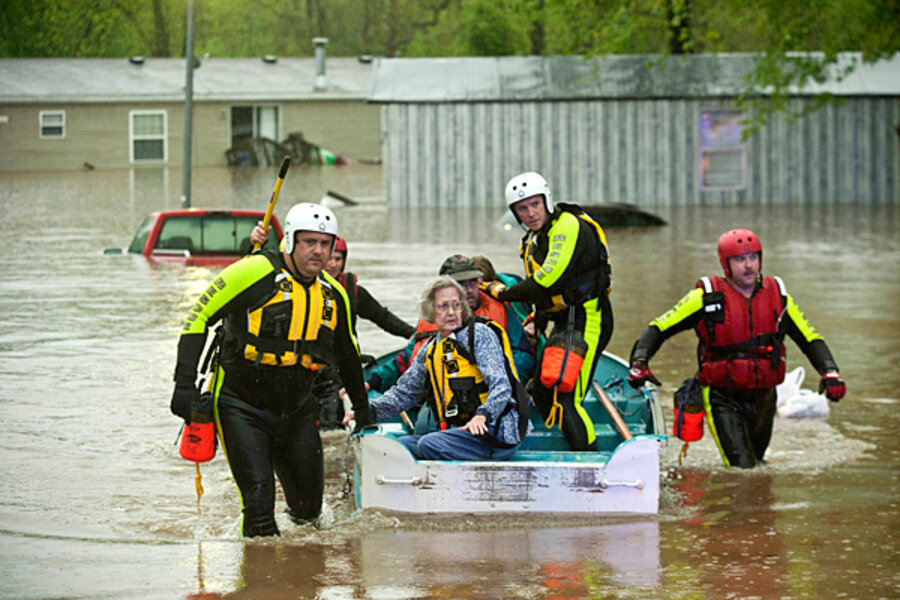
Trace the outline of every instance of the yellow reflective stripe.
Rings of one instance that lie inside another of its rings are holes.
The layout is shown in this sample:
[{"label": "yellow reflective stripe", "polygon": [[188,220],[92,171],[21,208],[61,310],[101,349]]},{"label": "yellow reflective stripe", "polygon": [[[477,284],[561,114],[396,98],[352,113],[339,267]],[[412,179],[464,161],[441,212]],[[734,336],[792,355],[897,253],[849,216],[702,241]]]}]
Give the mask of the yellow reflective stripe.
[{"label": "yellow reflective stripe", "polygon": [[528,237],[520,251],[523,260],[526,277],[531,277],[540,267],[534,257],[534,253],[538,236],[532,233]]},{"label": "yellow reflective stripe", "polygon": [[270,261],[263,255],[253,255],[238,261],[227,267],[215,278],[197,300],[190,310],[184,322],[181,334],[200,333],[206,333],[208,320],[238,295],[253,284],[273,271],[273,267]]},{"label": "yellow reflective stripe", "polygon": [[578,237],[579,227],[579,218],[568,212],[562,212],[551,226],[547,234],[549,244],[548,253],[540,267],[534,274],[534,280],[543,287],[548,288],[555,284],[561,277],[570,263],[574,253]]},{"label": "yellow reflective stripe", "polygon": [[[254,335],[259,335],[263,311],[268,306],[287,301],[291,302],[291,321],[288,328],[287,341],[314,341],[318,339],[320,330],[324,327],[336,330],[338,322],[338,315],[334,310],[329,320],[322,314],[325,310],[324,283],[317,279],[308,289],[284,271],[276,277],[276,290],[265,304],[247,314],[247,331]],[[263,352],[260,364],[290,366],[299,362],[304,367],[309,368],[313,363],[312,357],[307,354],[299,356],[293,351],[285,351],[277,356],[270,352]],[[258,354],[257,346],[248,343],[244,348],[244,358],[249,361],[255,361]]]},{"label": "yellow reflective stripe", "polygon": [[309,292],[300,284],[292,280],[290,294],[285,293],[285,296],[291,300],[293,308],[288,336],[288,340],[302,340],[307,338],[308,329],[306,324],[310,307],[309,304]]},{"label": "yellow reflective stripe", "polygon": [[446,393],[445,383],[443,380],[443,369],[440,369],[440,374],[435,362],[436,348],[440,342],[435,336],[426,348],[426,364],[432,384],[432,389],[435,401],[438,422],[443,421],[444,397]]},{"label": "yellow reflective stripe", "polygon": [[791,296],[787,293],[786,297],[787,309],[786,314],[795,324],[807,342],[824,339],[821,336],[801,311]]},{"label": "yellow reflective stripe", "polygon": [[[446,338],[436,339],[426,348],[426,366],[429,374],[436,403],[438,407],[438,419],[442,419],[443,409],[452,402],[454,393],[449,381],[458,378],[472,378],[476,387],[486,381],[478,367],[459,353],[458,348],[462,345],[454,333]],[[450,375],[447,370],[448,359],[454,361],[458,368]],[[479,394],[480,404],[484,403],[488,395],[486,391]],[[506,356],[514,372],[514,366],[511,361],[511,351]],[[449,352],[444,347],[445,343],[450,345]],[[510,348],[507,340],[505,344],[506,350]],[[494,324],[498,329],[503,330],[499,325]],[[474,336],[474,328],[469,332]]]},{"label": "yellow reflective stripe", "polygon": [[703,289],[699,288],[694,288],[681,298],[677,304],[662,315],[651,321],[650,325],[655,326],[662,332],[679,323],[688,317],[703,309]]},{"label": "yellow reflective stripe", "polygon": [[[501,341],[502,350],[505,356],[508,365],[514,377],[518,380],[518,375],[513,357],[510,343],[506,331],[500,325],[493,321],[489,321],[485,324],[492,329],[500,337]],[[474,335],[474,326],[472,330],[472,335]],[[511,386],[514,382],[510,382]]]},{"label": "yellow reflective stripe", "polygon": [[704,408],[705,417],[711,434],[715,442],[726,467],[731,467],[730,462],[721,445],[712,415],[709,394],[710,389],[709,386],[701,386]]},{"label": "yellow reflective stripe", "polygon": [[578,377],[578,382],[573,400],[576,412],[584,424],[587,434],[587,441],[590,445],[597,439],[593,421],[583,406],[583,400],[589,389],[592,381],[594,360],[598,350],[597,346],[602,330],[602,311],[598,308],[599,298],[594,298],[584,304],[585,322],[583,336],[588,346],[588,350],[584,357],[584,362]]}]

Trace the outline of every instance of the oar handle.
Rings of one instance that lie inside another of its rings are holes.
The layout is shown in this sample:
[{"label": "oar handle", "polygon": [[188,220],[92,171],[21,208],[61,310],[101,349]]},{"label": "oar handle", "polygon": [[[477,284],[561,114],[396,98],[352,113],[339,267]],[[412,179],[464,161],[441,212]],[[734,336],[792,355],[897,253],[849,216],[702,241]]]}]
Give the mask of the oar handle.
[{"label": "oar handle", "polygon": [[[350,397],[345,391],[341,396],[342,403],[345,413],[352,410],[352,403]],[[350,420],[346,426],[346,430],[351,434],[355,428],[355,419]]]},{"label": "oar handle", "polygon": [[609,414],[616,428],[625,441],[630,440],[633,436],[623,420],[617,409],[613,403],[609,398],[599,383],[593,381],[593,387],[597,395]]},{"label": "oar handle", "polygon": [[[278,196],[291,161],[290,155],[285,155],[282,162],[277,180],[263,220],[263,231],[267,230]],[[262,244],[256,243],[254,246],[254,250],[258,250]]]}]

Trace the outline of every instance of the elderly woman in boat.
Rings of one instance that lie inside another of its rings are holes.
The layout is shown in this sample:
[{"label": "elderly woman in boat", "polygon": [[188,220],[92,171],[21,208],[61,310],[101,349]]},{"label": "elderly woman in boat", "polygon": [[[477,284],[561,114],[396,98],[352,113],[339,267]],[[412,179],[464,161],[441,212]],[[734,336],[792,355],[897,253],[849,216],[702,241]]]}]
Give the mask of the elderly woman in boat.
[{"label": "elderly woman in boat", "polygon": [[[437,326],[438,333],[415,357],[414,361],[397,383],[380,397],[369,401],[374,421],[387,421],[415,407],[427,392],[426,402],[438,426],[438,430],[422,435],[406,435],[399,439],[418,460],[505,460],[512,456],[523,438],[532,426],[529,420],[530,400],[518,381],[506,332],[493,322],[473,316],[466,302],[464,289],[450,277],[444,276],[431,282],[423,292],[419,305],[420,317]],[[354,416],[351,410],[344,417],[345,426]]]}]

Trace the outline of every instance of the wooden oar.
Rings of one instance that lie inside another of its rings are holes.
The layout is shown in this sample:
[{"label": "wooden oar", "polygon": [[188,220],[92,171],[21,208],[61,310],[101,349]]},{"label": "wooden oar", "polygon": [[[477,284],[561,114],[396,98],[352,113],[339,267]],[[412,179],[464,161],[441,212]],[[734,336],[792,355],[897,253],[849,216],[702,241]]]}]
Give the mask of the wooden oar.
[{"label": "wooden oar", "polygon": [[613,403],[608,397],[603,389],[598,382],[594,381],[592,383],[595,392],[609,414],[616,428],[625,441],[630,440],[633,436]]},{"label": "wooden oar", "polygon": [[[283,160],[277,180],[264,217],[262,226],[264,232],[268,230],[269,223],[282,185],[291,160],[290,155],[285,155]],[[258,250],[262,244],[256,243],[254,246],[254,250]]]}]

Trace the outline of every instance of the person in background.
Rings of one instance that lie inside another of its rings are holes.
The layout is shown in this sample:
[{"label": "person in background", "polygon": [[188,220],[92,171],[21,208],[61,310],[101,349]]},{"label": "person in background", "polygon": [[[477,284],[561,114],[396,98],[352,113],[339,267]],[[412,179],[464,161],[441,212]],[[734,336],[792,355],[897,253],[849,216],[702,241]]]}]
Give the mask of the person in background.
[{"label": "person in background", "polygon": [[[508,287],[498,282],[484,284],[483,289],[498,300],[506,302],[525,301],[534,305],[535,336],[542,336],[548,324],[552,324],[552,334],[538,360],[541,377],[535,377],[532,392],[534,402],[550,426],[562,410],[561,423],[563,431],[571,450],[588,451],[597,450],[596,435],[592,421],[581,404],[590,387],[596,365],[612,334],[613,316],[609,296],[612,284],[606,235],[600,226],[577,206],[572,204],[554,203],[549,184],[539,173],[527,172],[515,176],[507,184],[505,192],[507,206],[525,232],[520,244],[520,255],[524,263],[526,277],[520,282]],[[552,342],[561,346],[568,358],[566,364],[582,362],[574,382],[567,378],[565,387],[560,379],[550,374],[547,351]]]},{"label": "person in background", "polygon": [[821,375],[819,391],[836,403],[846,394],[846,388],[828,346],[799,309],[780,278],[761,275],[762,246],[758,236],[748,229],[733,229],[722,234],[717,243],[718,255],[725,277],[706,276],[671,309],[651,322],[634,344],[630,358],[629,382],[638,389],[647,381],[659,384],[649,368],[649,362],[665,340],[679,332],[693,329],[698,338],[699,379],[706,418],[726,466],[751,468],[761,464],[770,441],[776,407],[776,385],[783,381],[785,373],[785,335],[790,336]]},{"label": "person in background", "polygon": [[[421,435],[407,435],[399,438],[416,459],[433,460],[505,460],[512,456],[532,425],[528,419],[530,400],[518,380],[505,331],[494,322],[472,316],[462,287],[450,277],[442,276],[426,286],[419,304],[421,318],[436,325],[437,333],[415,357],[410,367],[390,389],[371,403],[372,417],[384,422],[416,406],[423,393],[430,389],[428,403],[438,430]],[[354,411],[349,411],[344,418],[345,425],[356,416]]]},{"label": "person in background", "polygon": [[280,534],[274,516],[276,474],[281,484],[290,517],[297,522],[309,522],[320,516],[324,489],[324,467],[322,443],[316,423],[316,403],[311,393],[315,371],[330,362],[336,365],[350,397],[359,428],[370,422],[367,399],[357,347],[350,324],[346,291],[323,271],[339,233],[336,217],[329,209],[318,204],[304,203],[292,206],[285,219],[285,238],[282,250],[265,250],[232,264],[218,274],[193,305],[184,322],[178,346],[171,411],[189,423],[200,395],[195,381],[209,326],[223,320],[211,390],[214,396],[214,414],[231,471],[240,492],[243,509],[242,533],[248,537]]},{"label": "person in background", "polygon": [[[338,235],[332,252],[324,270],[339,282],[345,289],[349,302],[352,328],[355,336],[357,319],[361,317],[369,320],[388,333],[406,339],[413,335],[415,328],[401,319],[377,301],[364,286],[359,285],[355,274],[345,270],[348,248],[345,238]],[[341,429],[341,421],[344,410],[339,394],[342,385],[336,369],[330,364],[317,373],[313,393],[319,404],[318,419],[321,430]],[[263,245],[267,241],[269,233],[259,223],[254,229],[251,235],[251,242]]]},{"label": "person in background", "polygon": [[[492,263],[485,255],[474,255],[472,259],[474,266],[484,274],[482,278],[483,282],[499,282],[508,287],[522,281],[522,277],[511,273],[497,273]],[[542,340],[535,335],[534,323],[531,317],[532,309],[528,302],[517,301],[507,303],[512,309],[519,321],[523,325],[523,329],[537,356],[542,347]]]}]

